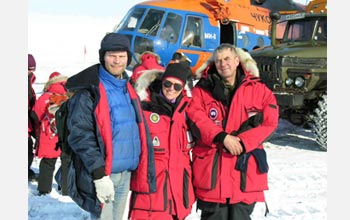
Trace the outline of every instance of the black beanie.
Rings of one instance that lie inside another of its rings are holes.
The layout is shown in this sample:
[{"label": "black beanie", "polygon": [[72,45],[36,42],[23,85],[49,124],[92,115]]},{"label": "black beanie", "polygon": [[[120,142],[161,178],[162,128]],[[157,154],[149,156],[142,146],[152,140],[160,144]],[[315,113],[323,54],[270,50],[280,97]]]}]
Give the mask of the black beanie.
[{"label": "black beanie", "polygon": [[128,55],[128,59],[127,66],[131,63],[132,57],[132,55],[130,49],[130,42],[128,38],[124,35],[111,32],[113,33],[109,33],[102,39],[101,44],[101,46],[99,52],[99,57],[100,63],[104,65],[104,56],[107,50],[108,51],[126,51]]},{"label": "black beanie", "polygon": [[187,75],[188,71],[188,69],[184,67],[181,63],[170,63],[172,64],[168,64],[163,75],[162,76],[162,80],[163,80],[168,77],[173,77],[178,79],[184,83],[182,84],[186,84]]}]

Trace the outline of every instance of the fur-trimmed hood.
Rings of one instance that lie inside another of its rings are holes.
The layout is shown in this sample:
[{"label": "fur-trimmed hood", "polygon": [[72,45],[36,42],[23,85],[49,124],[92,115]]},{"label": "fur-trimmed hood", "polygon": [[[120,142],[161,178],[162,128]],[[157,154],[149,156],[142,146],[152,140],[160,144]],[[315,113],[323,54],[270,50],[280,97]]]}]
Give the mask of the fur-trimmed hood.
[{"label": "fur-trimmed hood", "polygon": [[[162,74],[163,76],[165,70],[159,70],[153,69],[151,70],[145,70],[145,71],[137,80],[134,87],[141,101],[149,100],[150,98],[149,88],[150,86],[155,87],[157,86],[157,83],[159,83],[159,87],[161,87],[161,82]],[[188,81],[185,85],[186,94],[188,97],[192,97],[191,92]]]},{"label": "fur-trimmed hood", "polygon": [[[245,71],[254,76],[259,77],[259,70],[257,66],[256,61],[252,58],[250,54],[242,49],[243,48],[238,48],[236,47],[235,49],[240,61],[240,64],[244,70]],[[211,57],[196,70],[195,75],[196,79],[198,79],[202,77],[204,71],[210,66],[214,64],[214,56],[212,55]]]},{"label": "fur-trimmed hood", "polygon": [[60,82],[64,82],[65,83],[67,81],[68,77],[63,75],[60,75],[53,77],[47,81],[43,89],[44,92],[47,92],[51,86],[52,85]]}]

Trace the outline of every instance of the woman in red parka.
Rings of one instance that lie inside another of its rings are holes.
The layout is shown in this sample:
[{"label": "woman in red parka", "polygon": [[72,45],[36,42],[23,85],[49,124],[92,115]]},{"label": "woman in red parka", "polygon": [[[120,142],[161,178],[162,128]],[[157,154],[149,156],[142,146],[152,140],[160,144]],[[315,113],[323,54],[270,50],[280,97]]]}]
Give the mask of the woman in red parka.
[{"label": "woman in red parka", "polygon": [[188,129],[185,111],[191,99],[182,92],[186,83],[187,69],[182,65],[177,63],[175,64],[169,64],[164,72],[152,70],[144,72],[136,82],[135,89],[140,97],[142,106],[152,138],[155,156],[156,176],[156,192],[147,194],[133,192],[130,201],[130,219],[135,220],[145,219],[160,220],[164,220],[183,219],[191,213],[192,207],[195,200],[192,182],[192,176],[190,154],[192,147],[192,137]]},{"label": "woman in red parka", "polygon": [[43,94],[39,97],[35,104],[33,109],[38,118],[40,122],[39,132],[39,142],[38,146],[36,150],[36,156],[41,159],[39,167],[38,188],[39,195],[42,195],[50,193],[52,189],[53,174],[54,174],[56,160],[61,155],[61,149],[56,149],[56,144],[58,140],[57,133],[56,135],[55,130],[54,115],[49,112],[49,106],[50,97],[54,94],[63,95],[66,93],[65,84],[68,77],[64,76],[57,72],[53,72],[49,77],[49,79],[46,83],[43,90]]}]

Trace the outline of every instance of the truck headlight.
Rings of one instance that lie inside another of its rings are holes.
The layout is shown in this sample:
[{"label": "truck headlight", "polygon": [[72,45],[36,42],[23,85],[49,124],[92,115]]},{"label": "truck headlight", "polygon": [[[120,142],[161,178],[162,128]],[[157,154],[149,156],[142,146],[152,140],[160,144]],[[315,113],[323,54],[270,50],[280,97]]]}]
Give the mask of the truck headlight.
[{"label": "truck headlight", "polygon": [[291,78],[287,78],[285,81],[286,86],[291,86],[293,83],[295,81]]},{"label": "truck headlight", "polygon": [[297,78],[296,76],[295,82],[296,83],[294,83],[296,87],[300,88],[304,85],[305,81],[303,77],[298,76]]}]

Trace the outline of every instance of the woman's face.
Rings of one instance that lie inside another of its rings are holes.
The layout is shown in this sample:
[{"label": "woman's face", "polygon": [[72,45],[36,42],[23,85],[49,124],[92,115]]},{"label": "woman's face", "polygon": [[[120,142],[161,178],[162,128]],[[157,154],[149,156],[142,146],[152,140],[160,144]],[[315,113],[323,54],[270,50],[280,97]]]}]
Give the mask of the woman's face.
[{"label": "woman's face", "polygon": [[168,77],[164,79],[162,83],[162,90],[163,94],[168,100],[172,100],[176,98],[180,95],[182,91],[184,86],[182,81],[176,78],[170,77]]}]

